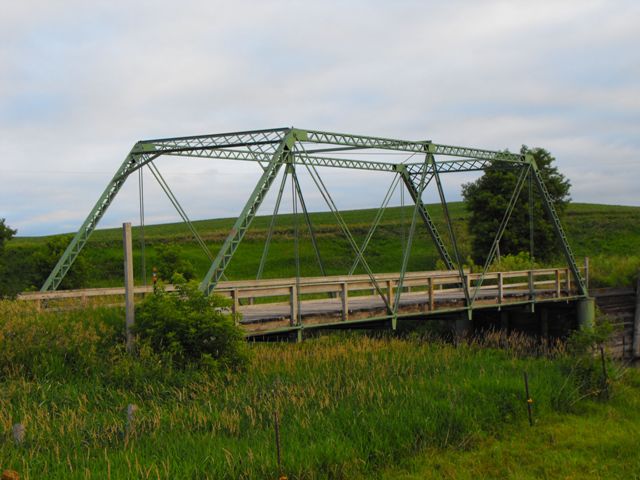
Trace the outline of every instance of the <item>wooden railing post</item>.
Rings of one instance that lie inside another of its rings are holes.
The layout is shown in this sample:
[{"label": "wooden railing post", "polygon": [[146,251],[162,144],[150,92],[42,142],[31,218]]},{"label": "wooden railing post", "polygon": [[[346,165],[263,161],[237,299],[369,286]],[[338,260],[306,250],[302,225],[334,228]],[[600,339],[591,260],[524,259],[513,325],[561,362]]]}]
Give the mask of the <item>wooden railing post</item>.
[{"label": "wooden railing post", "polygon": [[502,272],[498,272],[498,304],[502,304],[503,302],[504,295],[503,286],[503,274]]},{"label": "wooden railing post", "polygon": [[584,276],[585,280],[585,284],[588,291],[589,281],[589,257],[587,256],[585,256],[584,263],[584,267],[585,271]]},{"label": "wooden railing post", "polygon": [[530,300],[535,300],[535,290],[534,279],[533,270],[530,270],[528,273],[529,294]]},{"label": "wooden railing post", "polygon": [[297,316],[298,308],[297,289],[295,285],[291,285],[290,288],[290,323],[292,326],[297,324],[298,320]]},{"label": "wooden railing post", "polygon": [[231,291],[232,301],[232,313],[234,317],[236,325],[237,324],[239,323],[238,319],[239,307],[239,293],[237,288],[235,288]]},{"label": "wooden railing post", "polygon": [[566,271],[566,280],[567,296],[571,296],[571,273],[569,268],[567,268]]},{"label": "wooden railing post", "polygon": [[555,273],[555,281],[556,297],[560,299],[561,293],[560,274],[560,270],[556,268]]},{"label": "wooden railing post", "polygon": [[348,318],[348,286],[346,282],[341,283],[341,292],[342,314],[342,320],[347,322]]},{"label": "wooden railing post", "polygon": [[435,306],[434,291],[433,277],[429,277],[428,280],[429,301],[429,311],[433,311]]}]

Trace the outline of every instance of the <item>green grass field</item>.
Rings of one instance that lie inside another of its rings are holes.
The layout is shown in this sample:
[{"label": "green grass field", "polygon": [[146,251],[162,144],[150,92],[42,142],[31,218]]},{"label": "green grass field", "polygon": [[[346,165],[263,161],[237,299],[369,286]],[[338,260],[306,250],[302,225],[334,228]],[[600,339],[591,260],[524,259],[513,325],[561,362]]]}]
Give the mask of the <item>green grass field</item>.
[{"label": "green grass field", "polygon": [[[279,412],[283,472],[291,479],[424,478],[635,478],[640,468],[640,455],[635,447],[640,438],[640,371],[609,363],[611,398],[603,399],[600,364],[571,356],[559,345],[551,357],[539,356],[537,340],[518,336],[486,339],[483,343],[454,344],[415,335],[404,338],[336,334],[295,344],[250,344],[251,362],[245,371],[217,373],[170,368],[148,353],[131,358],[122,349],[124,314],[121,309],[39,312],[20,302],[0,300],[0,469],[15,469],[23,479],[149,478],[252,479],[278,478],[273,415]],[[640,267],[640,256],[629,255],[640,247],[640,208],[575,204],[570,207],[565,222],[576,256],[591,256],[592,285],[627,285]],[[83,256],[101,269],[91,271],[91,285],[119,284],[122,269],[120,229],[97,230]],[[398,270],[403,234],[408,227],[409,212],[390,208],[367,256],[377,272]],[[148,265],[152,265],[157,244],[177,242],[201,275],[209,265],[182,224],[149,226],[146,231]],[[321,212],[313,216],[329,273],[345,273],[353,257],[330,215]],[[251,278],[256,272],[269,220],[258,218],[232,263],[229,278]],[[269,259],[267,276],[294,275],[292,216],[282,216]],[[223,219],[195,223],[213,251],[223,240],[233,220]],[[435,251],[423,230],[414,246],[411,269],[435,267]],[[344,212],[357,238],[364,237],[375,211]],[[468,252],[467,215],[461,203],[451,206],[463,250]],[[45,238],[16,238],[7,244],[15,257],[47,243]],[[307,237],[301,242],[303,274],[318,274]],[[535,425],[528,426],[522,372],[529,374]],[[138,405],[134,431],[125,436],[127,404]],[[11,429],[17,421],[26,425],[24,444],[13,445]],[[434,210],[437,223],[443,218]]]},{"label": "green grass field", "polygon": [[[250,344],[252,359],[246,371],[222,373],[173,370],[145,352],[133,359],[114,345],[122,340],[123,316],[121,310],[90,310],[70,312],[38,312],[18,302],[0,302],[0,338],[5,346],[0,353],[0,430],[0,468],[16,469],[24,479],[150,478],[259,479],[278,478],[274,432],[274,411],[279,413],[283,472],[291,479],[397,478],[486,477],[536,478],[540,472],[572,478],[614,478],[637,471],[640,455],[634,447],[638,439],[640,378],[637,371],[622,372],[610,363],[611,400],[602,399],[599,362],[573,358],[559,345],[550,357],[532,355],[536,342],[521,336],[491,337],[482,343],[445,343],[429,337],[373,338],[359,334],[326,336],[297,344]],[[535,426],[528,427],[522,372],[529,374]],[[13,423],[22,422],[26,429],[25,443],[15,446],[10,435]],[[126,406],[131,403],[138,405],[134,429],[126,436]]]},{"label": "green grass field", "polygon": [[[564,221],[568,236],[578,263],[587,255],[591,260],[591,285],[596,287],[630,285],[640,266],[640,231],[640,207],[617,206],[573,203],[569,206]],[[402,249],[409,227],[412,212],[410,207],[387,209],[380,226],[367,251],[366,257],[373,270],[379,272],[400,271]],[[82,255],[90,266],[88,286],[110,286],[122,284],[122,253],[120,229],[104,229],[95,231]],[[146,274],[149,278],[156,258],[156,248],[159,244],[174,243],[179,245],[183,255],[194,267],[198,278],[204,276],[211,262],[192,238],[185,224],[179,223],[147,226],[145,230],[145,248]],[[318,236],[319,247],[328,274],[343,274],[349,271],[354,255],[331,213],[323,212],[310,215]],[[263,276],[267,278],[296,276],[293,235],[295,222],[293,215],[280,215]],[[226,273],[229,279],[246,279],[255,277],[263,250],[270,217],[257,217],[234,257]],[[438,254],[426,230],[419,225],[409,264],[409,270],[425,270],[437,268]],[[232,226],[234,219],[194,221],[195,226],[215,256]],[[470,239],[467,229],[468,215],[462,202],[450,204],[450,210],[463,259],[470,257]],[[320,273],[303,220],[298,218],[301,237],[299,248],[302,275],[319,275]],[[363,240],[377,211],[372,210],[343,211],[344,218],[358,241]],[[17,262],[35,248],[44,245],[50,237],[18,237],[8,243],[8,248],[13,250]],[[441,231],[445,231],[442,212],[438,206],[430,206],[430,212]],[[140,266],[140,251],[137,247],[134,253],[136,264]],[[139,230],[134,228],[134,245],[138,246]],[[137,283],[141,281],[142,271],[137,267]],[[554,264],[564,264],[560,254]]]}]

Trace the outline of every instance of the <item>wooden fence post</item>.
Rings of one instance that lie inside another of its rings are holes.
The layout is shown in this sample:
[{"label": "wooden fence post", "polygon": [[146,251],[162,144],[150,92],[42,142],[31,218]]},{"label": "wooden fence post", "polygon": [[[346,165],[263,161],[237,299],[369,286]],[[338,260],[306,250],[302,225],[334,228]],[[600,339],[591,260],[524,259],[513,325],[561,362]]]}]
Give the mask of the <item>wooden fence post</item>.
[{"label": "wooden fence post", "polygon": [[132,351],[134,341],[132,331],[135,321],[134,287],[133,266],[131,223],[123,223],[123,237],[124,259],[125,300],[126,318],[126,348],[128,352]]},{"label": "wooden fence post", "polygon": [[13,425],[12,429],[12,433],[14,442],[16,445],[20,445],[24,443],[25,438],[26,434],[26,430],[24,424],[21,423],[17,423]]}]

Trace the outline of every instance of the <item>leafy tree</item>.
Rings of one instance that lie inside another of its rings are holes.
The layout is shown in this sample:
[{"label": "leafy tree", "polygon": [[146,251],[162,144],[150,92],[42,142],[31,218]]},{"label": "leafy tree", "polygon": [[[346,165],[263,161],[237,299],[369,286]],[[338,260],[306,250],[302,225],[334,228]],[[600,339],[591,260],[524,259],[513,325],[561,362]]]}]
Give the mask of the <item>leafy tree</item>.
[{"label": "leafy tree", "polygon": [[155,265],[158,271],[159,278],[166,282],[170,282],[176,273],[181,275],[187,280],[192,280],[195,276],[195,270],[192,264],[187,260],[183,258],[183,252],[181,248],[174,244],[161,244],[156,247],[157,258]]},{"label": "leafy tree", "polygon": [[4,217],[0,221],[0,254],[4,253],[4,246],[5,242],[10,241],[17,232],[17,230],[13,229],[6,225]]},{"label": "leafy tree", "polygon": [[[512,170],[494,169],[488,168],[477,181],[463,185],[463,196],[470,214],[469,230],[472,236],[472,249],[474,262],[481,263],[485,261],[517,182],[518,172]],[[529,213],[530,201],[527,184],[525,184],[499,245],[500,253],[504,255],[516,255],[521,252],[530,252],[530,234]],[[549,152],[542,148],[530,148],[523,146],[520,153],[529,153],[533,155],[559,216],[564,212],[569,201],[570,182],[558,170],[553,164],[555,159]],[[533,257],[539,260],[548,260],[556,254],[558,245],[553,226],[547,217],[537,187],[533,185],[533,204],[534,246]]]},{"label": "leafy tree", "polygon": [[5,257],[5,243],[12,239],[17,232],[17,230],[13,229],[6,225],[4,217],[0,221],[0,298],[7,296],[12,296],[16,293],[14,285],[10,278],[9,270],[7,266],[7,260]]}]

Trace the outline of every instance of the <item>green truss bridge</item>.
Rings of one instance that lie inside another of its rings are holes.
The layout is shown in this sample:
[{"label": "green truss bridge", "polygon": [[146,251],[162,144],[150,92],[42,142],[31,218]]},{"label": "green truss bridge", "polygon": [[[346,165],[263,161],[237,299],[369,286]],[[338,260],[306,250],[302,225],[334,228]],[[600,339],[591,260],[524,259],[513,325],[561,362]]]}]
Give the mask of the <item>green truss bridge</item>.
[{"label": "green truss bridge", "polygon": [[[428,140],[413,141],[293,128],[272,129],[139,141],[133,146],[41,288],[42,295],[56,290],[123,185],[133,173],[149,170],[185,222],[211,264],[200,285],[206,295],[215,292],[233,297],[234,309],[242,314],[248,337],[293,332],[299,336],[307,329],[367,326],[377,322],[396,329],[399,320],[455,313],[457,321],[470,322],[475,310],[500,309],[524,305],[532,311],[538,303],[560,302],[576,304],[581,320],[589,321],[593,305],[588,298],[586,271],[577,264],[558,216],[535,160],[531,155],[439,144]],[[259,178],[221,248],[213,253],[196,229],[155,163],[159,157],[191,157],[255,163],[259,168]],[[509,169],[517,174],[517,182],[496,231],[481,272],[471,274],[464,269],[442,182],[442,176],[463,172],[480,172],[488,169]],[[526,185],[539,196],[556,235],[566,263],[558,268],[520,272],[489,272],[517,201]],[[301,277],[299,264],[296,277],[291,279],[265,280],[262,276],[283,194],[289,179],[295,217],[300,216],[306,225],[321,276],[312,278]],[[328,168],[367,171],[389,176],[391,185],[364,240],[356,241],[319,172]],[[374,235],[393,192],[399,185],[411,200],[411,220],[397,273],[374,272],[367,261],[367,247]],[[298,178],[301,171],[311,179],[353,251],[353,262],[350,269],[339,276],[326,276],[321,252]],[[261,260],[254,280],[226,282],[225,272],[270,190],[277,196]],[[441,271],[409,272],[408,265],[418,225],[426,229],[445,268]],[[444,232],[438,229],[423,199],[429,188],[436,192],[444,218]],[[358,268],[365,274],[355,274]]]}]

